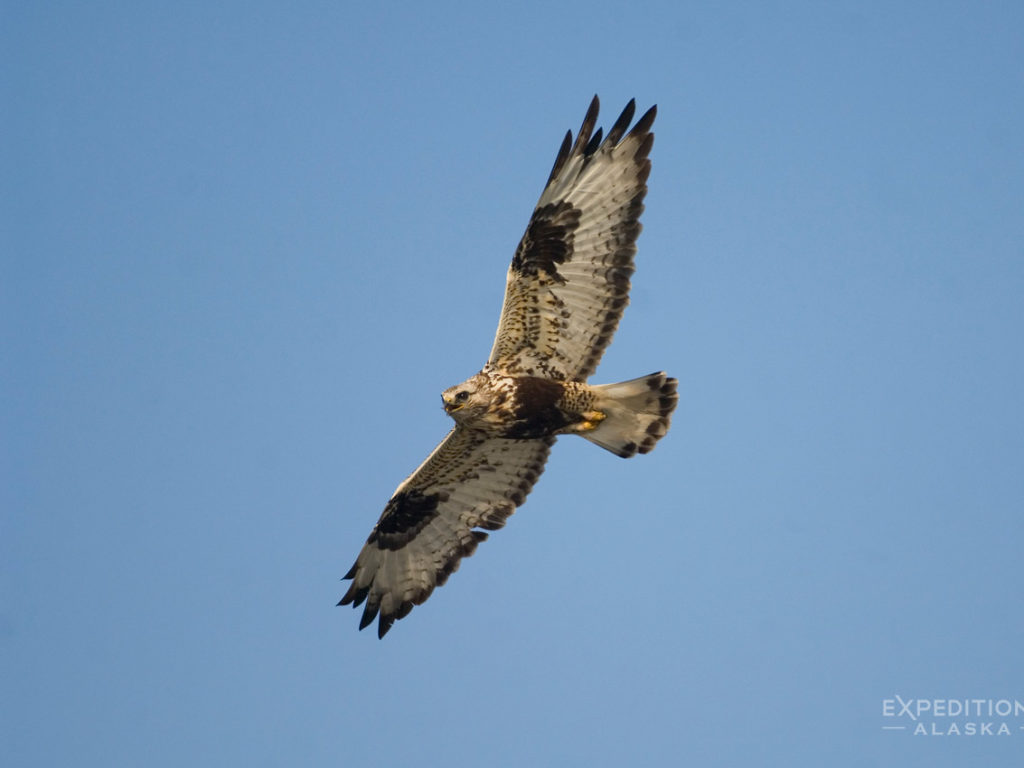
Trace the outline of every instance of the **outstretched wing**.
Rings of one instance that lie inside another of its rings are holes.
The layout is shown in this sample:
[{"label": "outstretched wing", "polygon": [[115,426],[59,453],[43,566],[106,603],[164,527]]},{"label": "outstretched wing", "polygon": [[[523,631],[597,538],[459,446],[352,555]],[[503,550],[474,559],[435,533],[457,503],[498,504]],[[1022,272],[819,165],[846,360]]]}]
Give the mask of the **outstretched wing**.
[{"label": "outstretched wing", "polygon": [[601,128],[593,133],[600,103],[595,95],[574,143],[570,131],[565,137],[547,183],[509,268],[503,310],[488,365],[507,371],[562,380],[585,380],[596,368],[617,327],[627,303],[647,180],[650,170],[651,130],[657,107],[650,108],[627,134],[636,104],[631,100],[603,141]]},{"label": "outstretched wing", "polygon": [[366,628],[379,613],[378,635],[382,638],[395,621],[407,615],[414,606],[424,602],[436,586],[441,586],[458,567],[461,558],[471,555],[488,534],[480,529],[497,530],[523,501],[541,474],[555,437],[525,440],[491,438],[479,432],[456,426],[418,469],[396,489],[350,571],[343,577],[353,581],[338,605],[366,603],[359,628]]}]

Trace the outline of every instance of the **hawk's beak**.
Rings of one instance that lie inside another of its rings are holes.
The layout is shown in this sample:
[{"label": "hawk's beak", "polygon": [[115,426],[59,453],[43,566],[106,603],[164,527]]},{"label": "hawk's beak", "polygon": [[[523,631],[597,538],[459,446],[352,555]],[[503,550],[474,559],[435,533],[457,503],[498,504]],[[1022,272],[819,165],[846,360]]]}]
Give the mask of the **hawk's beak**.
[{"label": "hawk's beak", "polygon": [[462,407],[462,404],[457,403],[453,400],[447,399],[442,395],[444,405],[443,406],[446,413],[450,414]]}]

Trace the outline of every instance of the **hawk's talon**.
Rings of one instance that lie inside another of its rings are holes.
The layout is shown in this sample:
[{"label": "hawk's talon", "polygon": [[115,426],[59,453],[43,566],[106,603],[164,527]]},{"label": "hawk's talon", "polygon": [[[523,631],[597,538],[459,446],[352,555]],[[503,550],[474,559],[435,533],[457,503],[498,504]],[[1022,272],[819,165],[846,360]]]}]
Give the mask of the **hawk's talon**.
[{"label": "hawk's talon", "polygon": [[587,411],[581,414],[584,420],[576,424],[576,431],[583,432],[591,431],[597,428],[601,422],[607,418],[606,414],[600,411]]}]

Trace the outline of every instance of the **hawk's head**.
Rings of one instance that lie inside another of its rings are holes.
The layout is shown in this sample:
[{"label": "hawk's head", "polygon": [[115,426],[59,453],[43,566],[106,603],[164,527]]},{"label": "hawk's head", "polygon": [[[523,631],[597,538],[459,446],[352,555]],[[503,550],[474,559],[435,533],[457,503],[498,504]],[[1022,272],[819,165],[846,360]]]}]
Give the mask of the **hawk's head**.
[{"label": "hawk's head", "polygon": [[445,390],[442,394],[445,411],[457,422],[466,426],[481,428],[485,422],[490,421],[487,417],[501,398],[496,398],[489,376],[481,372],[462,383]]}]

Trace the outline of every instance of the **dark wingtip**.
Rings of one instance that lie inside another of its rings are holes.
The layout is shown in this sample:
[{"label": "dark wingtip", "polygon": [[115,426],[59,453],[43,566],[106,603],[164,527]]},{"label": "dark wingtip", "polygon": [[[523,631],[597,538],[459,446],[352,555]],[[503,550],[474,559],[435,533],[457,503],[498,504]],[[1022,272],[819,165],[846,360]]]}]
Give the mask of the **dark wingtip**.
[{"label": "dark wingtip", "polygon": [[610,146],[616,146],[624,134],[632,119],[635,112],[635,99],[631,99],[623,110],[608,134],[607,140]]},{"label": "dark wingtip", "polygon": [[633,128],[630,134],[639,134],[649,132],[657,115],[657,105],[652,105],[641,117]]},{"label": "dark wingtip", "polygon": [[[599,96],[595,94],[589,106],[584,119],[574,141],[571,130],[567,132],[560,147],[546,183],[551,183],[565,166],[570,157],[581,154],[585,157],[591,157],[602,145],[603,132],[601,128],[595,128],[600,106]],[[657,105],[652,105],[629,132],[630,136],[636,135],[644,137],[637,155],[638,160],[642,159],[650,150],[653,140],[650,130],[657,113]],[[635,113],[636,107],[636,99],[630,99],[604,140],[611,147],[617,146],[625,133]]]},{"label": "dark wingtip", "polygon": [[357,608],[366,598],[371,587],[367,586],[361,588],[357,588],[355,583],[353,582],[338,604],[340,606],[350,604]]},{"label": "dark wingtip", "polygon": [[557,155],[551,171],[548,178],[547,183],[550,183],[564,166],[570,154],[570,150],[572,145],[572,131],[567,131]]},{"label": "dark wingtip", "polygon": [[590,141],[592,133],[596,124],[600,105],[598,97],[596,93],[590,104],[570,154],[574,155],[581,151]]},{"label": "dark wingtip", "polygon": [[379,610],[378,606],[368,602],[365,607],[359,624],[359,630],[361,631],[371,624],[377,616]]}]

